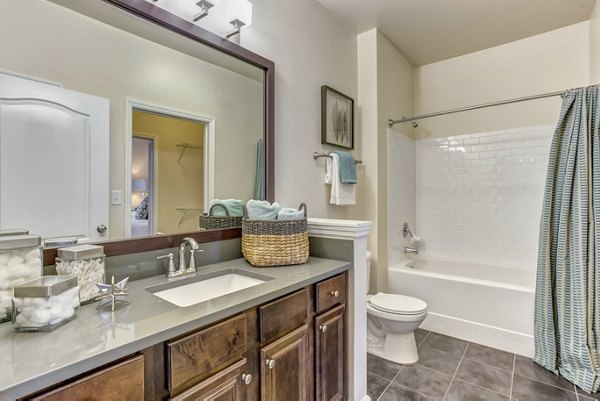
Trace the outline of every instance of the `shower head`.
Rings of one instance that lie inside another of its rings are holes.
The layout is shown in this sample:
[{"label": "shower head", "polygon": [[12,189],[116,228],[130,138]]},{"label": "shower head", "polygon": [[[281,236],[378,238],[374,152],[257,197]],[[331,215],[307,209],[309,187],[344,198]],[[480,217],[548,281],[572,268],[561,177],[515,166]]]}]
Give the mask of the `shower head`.
[{"label": "shower head", "polygon": [[412,121],[411,124],[413,128],[417,128],[419,126],[417,122],[416,121]]}]

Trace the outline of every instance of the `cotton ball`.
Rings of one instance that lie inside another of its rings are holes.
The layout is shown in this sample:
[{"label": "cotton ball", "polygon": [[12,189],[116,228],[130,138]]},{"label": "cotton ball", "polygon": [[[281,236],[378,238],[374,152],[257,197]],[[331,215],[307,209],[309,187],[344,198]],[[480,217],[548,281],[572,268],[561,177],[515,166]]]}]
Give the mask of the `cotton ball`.
[{"label": "cotton ball", "polygon": [[27,282],[26,281],[24,278],[19,278],[15,280],[11,283],[12,288],[13,287],[14,289],[14,287]]},{"label": "cotton ball", "polygon": [[26,252],[25,257],[25,259],[29,261],[35,259],[40,259],[40,249],[36,247],[36,248]]},{"label": "cotton ball", "polygon": [[29,297],[23,297],[22,299],[23,307],[29,307],[33,304],[32,303],[33,298]]},{"label": "cotton ball", "polygon": [[11,309],[12,307],[12,298],[8,297],[0,297],[0,310],[5,309]]},{"label": "cotton ball", "polygon": [[38,324],[42,325],[46,324],[50,321],[51,317],[51,310],[43,309],[39,309],[41,310],[36,310],[32,312],[31,317],[31,321]]},{"label": "cotton ball", "polygon": [[49,316],[48,320],[65,317],[64,316],[64,310],[60,305],[57,305],[53,306],[48,310]]},{"label": "cotton ball", "polygon": [[28,326],[30,323],[29,319],[24,315],[22,314],[20,314],[15,318],[17,325],[22,327],[24,326]]},{"label": "cotton ball", "polygon": [[25,260],[22,256],[17,255],[13,255],[8,259],[7,264],[8,268],[9,267],[17,265],[23,264]]},{"label": "cotton ball", "polygon": [[11,278],[17,278],[27,276],[29,275],[29,269],[26,265],[22,264],[16,264],[18,265],[13,265],[7,269],[8,276]]},{"label": "cotton ball", "polygon": [[27,261],[26,264],[29,268],[37,268],[38,270],[41,269],[42,263],[41,259],[39,258],[34,258]]},{"label": "cotton ball", "polygon": [[25,317],[30,318],[34,310],[33,308],[29,306],[26,306],[19,312],[22,313]]},{"label": "cotton ball", "polygon": [[0,280],[0,291],[3,291],[8,290],[12,288],[11,286],[11,282],[6,279],[4,280]]},{"label": "cotton ball", "polygon": [[41,308],[45,308],[50,306],[50,301],[45,298],[39,297],[35,297],[37,298],[33,298],[31,302],[31,306],[38,309]]}]

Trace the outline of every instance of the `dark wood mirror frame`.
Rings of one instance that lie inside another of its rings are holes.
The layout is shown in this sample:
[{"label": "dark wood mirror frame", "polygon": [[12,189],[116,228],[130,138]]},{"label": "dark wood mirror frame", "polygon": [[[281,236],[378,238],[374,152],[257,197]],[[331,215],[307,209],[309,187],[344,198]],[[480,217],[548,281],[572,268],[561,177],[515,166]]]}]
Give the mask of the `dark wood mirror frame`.
[{"label": "dark wood mirror frame", "polygon": [[[264,105],[263,109],[265,154],[265,188],[267,200],[272,202],[274,198],[274,165],[275,159],[274,144],[274,94],[275,66],[273,62],[234,43],[218,36],[188,21],[174,15],[144,0],[101,0],[127,11],[135,15],[193,40],[204,45],[257,67],[264,71]],[[200,231],[131,239],[105,241],[101,243],[104,247],[106,256],[113,256],[154,250],[178,246],[182,239],[186,237],[192,237],[201,243],[238,238],[241,237],[241,228],[220,230]],[[56,248],[44,249],[44,265],[50,265],[55,264]]]}]

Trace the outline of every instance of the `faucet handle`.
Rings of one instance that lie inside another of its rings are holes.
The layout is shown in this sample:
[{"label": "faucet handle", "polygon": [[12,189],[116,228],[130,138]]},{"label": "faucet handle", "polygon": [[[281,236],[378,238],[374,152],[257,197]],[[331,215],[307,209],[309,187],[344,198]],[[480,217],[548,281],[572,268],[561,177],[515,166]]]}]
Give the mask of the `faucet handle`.
[{"label": "faucet handle", "polygon": [[190,251],[190,257],[189,268],[197,269],[196,268],[195,257],[195,253],[205,252],[204,251],[203,249],[193,249],[193,247]]},{"label": "faucet handle", "polygon": [[168,261],[168,263],[167,274],[172,273],[173,273],[177,270],[175,268],[174,257],[173,253],[169,253],[169,254],[156,257],[157,260],[160,260],[166,258],[170,259]]}]

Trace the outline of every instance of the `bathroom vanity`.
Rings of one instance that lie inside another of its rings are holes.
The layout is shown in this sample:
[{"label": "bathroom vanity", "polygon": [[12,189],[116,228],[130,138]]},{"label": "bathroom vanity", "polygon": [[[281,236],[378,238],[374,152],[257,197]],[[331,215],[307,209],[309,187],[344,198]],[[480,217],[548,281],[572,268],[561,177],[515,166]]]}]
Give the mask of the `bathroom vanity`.
[{"label": "bathroom vanity", "polygon": [[163,285],[168,279],[159,276],[130,283],[131,305],[120,308],[114,312],[96,310],[95,304],[85,306],[75,320],[48,333],[15,333],[8,323],[0,327],[1,346],[0,363],[3,367],[3,374],[0,378],[0,400],[24,399],[43,400],[75,399],[78,394],[94,394],[100,399],[157,400],[165,399],[189,400],[207,396],[211,399],[248,400],[337,400],[348,398],[346,303],[348,262],[310,257],[308,264],[264,269],[252,268],[243,258],[202,267],[196,275],[178,280],[188,280],[203,275],[209,277],[220,271],[234,270],[243,274],[258,274],[270,278],[262,284],[183,308],[163,300],[152,293],[152,287]]}]

